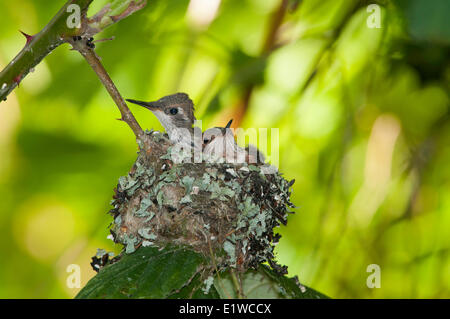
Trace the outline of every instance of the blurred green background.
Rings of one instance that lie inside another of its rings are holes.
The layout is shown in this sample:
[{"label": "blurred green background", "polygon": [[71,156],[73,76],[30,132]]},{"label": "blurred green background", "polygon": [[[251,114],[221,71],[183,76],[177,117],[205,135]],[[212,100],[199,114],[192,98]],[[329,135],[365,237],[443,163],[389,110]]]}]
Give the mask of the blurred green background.
[{"label": "blurred green background", "polygon": [[[280,128],[280,170],[289,179],[295,178],[293,201],[298,207],[290,217],[288,226],[279,228],[283,236],[276,249],[279,262],[288,266],[290,275],[298,275],[301,282],[335,298],[450,298],[450,120],[449,116],[450,50],[450,25],[446,16],[450,11],[450,2],[446,0],[368,1],[346,0],[170,0],[149,0],[146,8],[103,32],[97,38],[116,36],[115,40],[97,44],[97,52],[124,97],[151,100],[179,91],[187,92],[196,103],[196,117],[203,120],[203,128],[225,124],[229,118],[235,118],[234,127]],[[137,147],[131,129],[116,119],[121,115],[92,70],[79,55],[64,44],[47,57],[0,106],[0,298],[65,298],[74,296],[79,290],[66,287],[67,265],[81,265],[83,285],[95,274],[88,263],[98,247],[117,252],[121,249],[106,238],[111,217],[106,214],[118,178],[126,174],[136,158]],[[12,1],[0,0],[0,68],[4,67],[23,47],[25,40],[18,30],[31,34],[37,33],[63,5],[64,1],[33,0]],[[162,129],[156,119],[147,111],[131,105],[131,109],[144,128]],[[368,288],[366,283],[370,263],[381,267],[381,288]],[[88,13],[94,14],[106,1],[95,0]]]}]

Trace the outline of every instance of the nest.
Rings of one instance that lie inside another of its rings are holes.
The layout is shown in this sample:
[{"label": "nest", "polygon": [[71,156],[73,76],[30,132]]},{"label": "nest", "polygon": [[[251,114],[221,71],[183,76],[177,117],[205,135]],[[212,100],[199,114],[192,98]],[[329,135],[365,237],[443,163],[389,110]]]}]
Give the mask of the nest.
[{"label": "nest", "polygon": [[282,236],[274,233],[274,228],[287,222],[288,208],[295,206],[289,201],[293,181],[288,182],[277,172],[273,174],[262,174],[263,164],[253,165],[245,163],[239,164],[215,162],[187,163],[174,163],[169,155],[172,144],[165,134],[155,131],[147,131],[144,140],[140,142],[140,151],[138,157],[131,170],[126,176],[120,178],[111,204],[115,207],[109,212],[114,218],[110,231],[115,242],[123,244],[125,253],[131,253],[141,246],[151,246],[164,247],[171,244],[189,247],[205,256],[209,256],[215,267],[232,267],[244,271],[266,261],[276,270],[281,273],[286,273],[286,268],[277,265],[274,259],[274,246]]}]

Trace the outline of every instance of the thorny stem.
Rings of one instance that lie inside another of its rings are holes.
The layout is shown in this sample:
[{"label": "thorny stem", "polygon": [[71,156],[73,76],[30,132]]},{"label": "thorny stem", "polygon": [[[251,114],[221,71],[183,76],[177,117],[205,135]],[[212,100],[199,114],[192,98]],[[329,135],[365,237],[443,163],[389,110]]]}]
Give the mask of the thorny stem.
[{"label": "thorny stem", "polygon": [[144,136],[144,132],[129,109],[125,101],[119,92],[117,88],[104,67],[93,49],[88,47],[83,40],[78,41],[72,40],[68,42],[70,42],[76,51],[77,50],[84,57],[87,62],[92,68],[97,75],[104,86],[120,110],[121,116],[121,120],[128,124],[132,130],[138,140],[143,140]]},{"label": "thorny stem", "polygon": [[76,5],[80,8],[81,14],[85,14],[90,4],[93,0],[68,0],[47,25],[38,33],[34,35],[27,35],[22,32],[26,38],[26,43],[22,50],[17,55],[0,73],[0,102],[6,100],[7,96],[18,86],[22,79],[50,53],[56,48],[65,42],[65,38],[77,35],[81,32],[81,29],[73,28],[68,27],[66,22],[71,13],[66,10],[70,4]]},{"label": "thorny stem", "polygon": [[[33,36],[23,33],[26,38],[26,42],[25,46],[19,53],[0,73],[0,101],[5,100],[8,95],[14,88],[18,86],[21,80],[54,49],[65,42],[72,44],[75,50],[79,51],[94,70],[109,93],[117,105],[121,113],[121,119],[129,125],[138,140],[143,140],[144,134],[141,128],[132,114],[109,76],[94,51],[81,41],[75,41],[71,38],[75,36],[83,38],[89,38],[100,32],[109,26],[127,17],[135,12],[144,8],[146,4],[146,0],[116,0],[108,4],[91,18],[87,18],[87,11],[90,5],[93,0],[68,0],[48,24],[37,34]],[[75,27],[69,26],[69,21],[73,11],[69,10],[69,5],[74,5],[80,9],[80,27]]]}]

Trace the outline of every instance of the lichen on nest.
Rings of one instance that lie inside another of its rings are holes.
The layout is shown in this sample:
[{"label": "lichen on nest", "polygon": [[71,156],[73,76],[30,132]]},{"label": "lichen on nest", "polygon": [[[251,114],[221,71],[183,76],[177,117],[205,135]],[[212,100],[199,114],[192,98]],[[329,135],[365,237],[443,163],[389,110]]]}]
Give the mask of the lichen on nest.
[{"label": "lichen on nest", "polygon": [[199,163],[174,163],[169,156],[171,144],[166,135],[156,131],[146,131],[145,140],[141,142],[137,160],[128,174],[120,178],[112,201],[113,209],[109,212],[114,218],[110,229],[114,242],[124,244],[124,253],[132,253],[141,246],[151,246],[164,247],[171,244],[175,245],[186,246],[210,258],[212,266],[216,268],[231,267],[244,271],[266,261],[278,272],[286,273],[286,267],[278,266],[274,260],[274,246],[282,236],[274,233],[274,228],[287,222],[288,208],[295,206],[289,201],[293,181],[288,182],[277,172],[273,174],[265,174],[261,172],[262,164],[254,165],[243,163],[238,164],[206,161]]}]

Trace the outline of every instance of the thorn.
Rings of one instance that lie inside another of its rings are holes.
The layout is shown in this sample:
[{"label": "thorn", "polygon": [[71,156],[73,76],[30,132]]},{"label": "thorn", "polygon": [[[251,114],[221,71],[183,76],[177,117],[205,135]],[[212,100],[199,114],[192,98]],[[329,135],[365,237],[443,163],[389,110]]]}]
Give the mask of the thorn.
[{"label": "thorn", "polygon": [[111,36],[113,37],[101,39],[91,41],[93,42],[91,43],[95,43],[107,41],[111,41],[115,39],[115,36]]},{"label": "thorn", "polygon": [[225,128],[230,128],[231,124],[233,120],[232,118],[227,124]]},{"label": "thorn", "polygon": [[122,121],[124,122],[124,119],[122,118],[118,118],[115,120]]},{"label": "thorn", "polygon": [[13,80],[17,85],[18,88],[19,86],[19,85],[22,79],[22,73],[20,73],[20,74],[13,78]]},{"label": "thorn", "polygon": [[32,36],[20,30],[18,31],[21,33],[25,36],[26,40],[26,45],[31,42],[34,37],[35,36]]},{"label": "thorn", "polygon": [[109,16],[114,23],[116,23],[119,19],[120,21],[120,15],[116,15],[114,16]]}]

